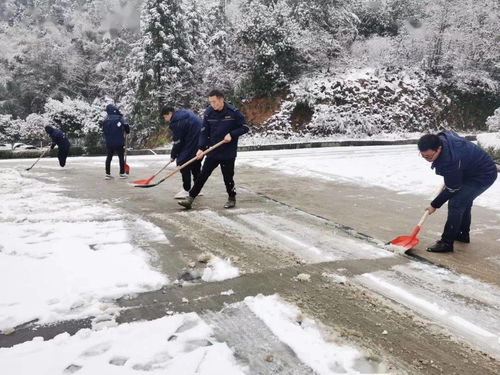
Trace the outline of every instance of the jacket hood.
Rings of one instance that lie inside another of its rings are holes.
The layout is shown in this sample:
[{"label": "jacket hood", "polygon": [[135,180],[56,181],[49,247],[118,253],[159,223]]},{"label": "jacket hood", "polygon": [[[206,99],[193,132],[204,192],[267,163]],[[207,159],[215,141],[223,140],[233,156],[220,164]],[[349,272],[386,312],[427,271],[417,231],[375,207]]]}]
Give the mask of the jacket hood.
[{"label": "jacket hood", "polygon": [[452,131],[445,131],[437,134],[441,140],[443,149],[441,154],[438,159],[433,162],[432,167],[433,169],[437,165],[443,165],[443,163],[448,163],[456,161],[460,158],[457,152],[460,147],[464,142],[464,140],[458,136],[459,135]]},{"label": "jacket hood", "polygon": [[118,109],[115,105],[111,104],[108,104],[106,107],[106,111],[108,115],[116,114],[121,115],[120,111]]},{"label": "jacket hood", "polygon": [[54,129],[54,128],[48,125],[44,127],[46,128],[45,129],[46,133],[50,134],[49,135],[53,133]]},{"label": "jacket hood", "polygon": [[185,109],[182,109],[175,111],[172,117],[171,121],[177,121],[184,120],[190,117],[190,113],[186,110]]}]

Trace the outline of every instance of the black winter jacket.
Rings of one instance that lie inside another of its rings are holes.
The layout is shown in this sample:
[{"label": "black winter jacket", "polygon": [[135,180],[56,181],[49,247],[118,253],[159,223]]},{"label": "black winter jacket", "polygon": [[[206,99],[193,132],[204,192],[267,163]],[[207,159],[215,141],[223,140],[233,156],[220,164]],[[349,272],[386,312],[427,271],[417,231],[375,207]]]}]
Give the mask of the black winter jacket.
[{"label": "black winter jacket", "polygon": [[202,130],[201,131],[199,149],[204,150],[221,141],[228,133],[232,136],[232,141],[219,147],[211,152],[207,154],[207,158],[211,158],[217,160],[228,160],[236,158],[238,141],[238,137],[248,132],[249,130],[244,117],[239,110],[230,104],[226,103],[221,111],[216,111],[210,106],[205,110]]}]

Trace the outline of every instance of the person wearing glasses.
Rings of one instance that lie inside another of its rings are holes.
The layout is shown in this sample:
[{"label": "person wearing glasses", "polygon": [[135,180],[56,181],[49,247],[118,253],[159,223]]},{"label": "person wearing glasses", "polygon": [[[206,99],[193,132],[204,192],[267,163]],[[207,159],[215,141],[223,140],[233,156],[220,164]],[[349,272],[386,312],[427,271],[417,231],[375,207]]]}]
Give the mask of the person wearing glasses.
[{"label": "person wearing glasses", "polygon": [[422,157],[427,161],[432,163],[431,167],[437,175],[444,176],[444,188],[426,209],[431,215],[445,203],[448,202],[448,217],[441,238],[433,245],[426,249],[430,252],[452,252],[454,241],[470,243],[471,208],[474,200],[494,183],[498,174],[495,163],[487,153],[475,144],[459,136],[454,131],[446,131],[436,134],[428,134],[421,137],[418,142],[418,148]]}]

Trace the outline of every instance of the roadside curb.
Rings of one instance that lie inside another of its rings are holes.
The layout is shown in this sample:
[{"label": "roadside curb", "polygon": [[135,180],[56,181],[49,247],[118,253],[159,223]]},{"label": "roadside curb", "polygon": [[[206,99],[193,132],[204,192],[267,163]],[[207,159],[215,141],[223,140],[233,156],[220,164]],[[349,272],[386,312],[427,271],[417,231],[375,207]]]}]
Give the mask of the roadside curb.
[{"label": "roadside curb", "polygon": [[[417,144],[419,139],[405,139],[403,140],[356,140],[334,141],[317,141],[298,143],[284,143],[255,145],[242,145],[238,147],[238,151],[262,151],[275,150],[300,149],[330,147],[366,146],[376,146],[399,145]],[[128,151],[128,155],[140,155],[163,154],[169,154],[171,149],[169,148],[155,149],[132,150]],[[472,141],[476,141],[476,136],[466,136],[465,138]]]}]

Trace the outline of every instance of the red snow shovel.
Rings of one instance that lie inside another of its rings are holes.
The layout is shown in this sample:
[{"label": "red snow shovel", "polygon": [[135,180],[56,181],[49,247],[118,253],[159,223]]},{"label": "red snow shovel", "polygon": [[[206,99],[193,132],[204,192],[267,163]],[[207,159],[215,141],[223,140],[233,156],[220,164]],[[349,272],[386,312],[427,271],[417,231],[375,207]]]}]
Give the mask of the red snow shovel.
[{"label": "red snow shovel", "polygon": [[125,142],[124,159],[124,164],[125,162],[124,169],[126,175],[127,173],[127,176],[130,172],[130,167],[127,163],[126,161],[127,159],[127,152],[128,136],[125,136]]},{"label": "red snow shovel", "polygon": [[[406,250],[409,250],[416,246],[419,242],[419,240],[416,236],[420,231],[425,221],[429,215],[429,211],[425,210],[423,215],[417,225],[414,229],[410,236],[400,236],[388,243],[393,245],[398,246]],[[444,189],[445,185],[443,183],[439,188],[433,195],[435,197]]]},{"label": "red snow shovel", "polygon": [[[199,159],[196,156],[191,159],[173,170],[162,179],[157,182],[158,183],[148,184],[135,184],[134,187],[137,187],[148,188],[156,186],[160,184],[183,168],[191,164],[197,160]],[[216,144],[207,149],[200,154],[204,156],[216,148],[227,142],[223,140]]]},{"label": "red snow shovel", "polygon": [[419,242],[417,235],[420,231],[423,225],[429,214],[429,213],[426,209],[425,212],[417,225],[414,229],[410,236],[400,236],[391,241],[390,244],[401,247],[408,250],[416,246]]},{"label": "red snow shovel", "polygon": [[133,181],[134,184],[143,185],[147,185],[161,172],[169,166],[172,162],[173,161],[169,161],[168,163],[157,172],[153,175],[146,179],[139,180]]}]

